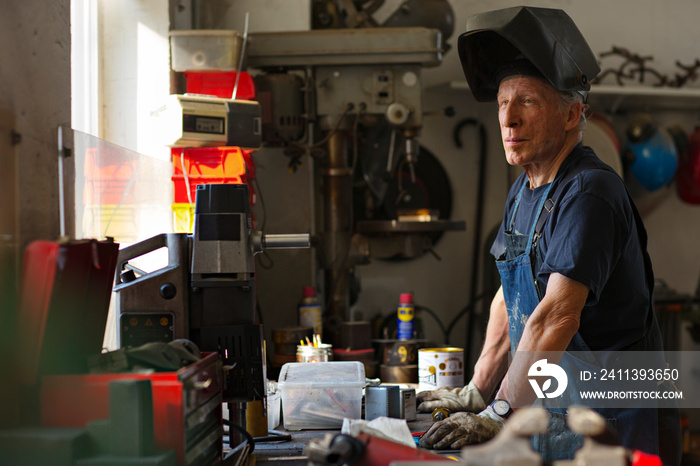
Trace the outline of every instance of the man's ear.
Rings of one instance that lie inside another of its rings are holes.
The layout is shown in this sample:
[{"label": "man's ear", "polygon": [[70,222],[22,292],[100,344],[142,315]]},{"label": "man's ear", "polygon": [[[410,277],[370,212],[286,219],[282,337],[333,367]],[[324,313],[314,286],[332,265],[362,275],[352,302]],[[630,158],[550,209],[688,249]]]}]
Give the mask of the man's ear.
[{"label": "man's ear", "polygon": [[569,107],[566,124],[566,129],[567,131],[575,129],[578,125],[580,120],[582,117],[582,112],[586,110],[589,106],[577,101],[572,104]]}]

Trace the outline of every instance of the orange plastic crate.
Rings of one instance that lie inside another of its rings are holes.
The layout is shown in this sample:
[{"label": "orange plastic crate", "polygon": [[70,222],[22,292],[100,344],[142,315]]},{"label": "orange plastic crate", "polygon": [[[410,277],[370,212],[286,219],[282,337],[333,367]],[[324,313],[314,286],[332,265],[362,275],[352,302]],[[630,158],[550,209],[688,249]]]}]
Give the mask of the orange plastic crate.
[{"label": "orange plastic crate", "polygon": [[129,190],[131,179],[135,173],[138,161],[134,160],[121,161],[107,150],[89,147],[86,151],[83,172],[85,179],[83,190],[83,203],[87,205],[102,204],[113,205],[111,204],[133,203],[134,198],[133,190]]},{"label": "orange plastic crate", "polygon": [[183,175],[185,171],[188,176],[223,178],[242,178],[246,176],[246,162],[243,152],[237,147],[220,147],[216,148],[196,148],[172,149],[172,154],[174,170],[172,174],[176,176]]},{"label": "orange plastic crate", "polygon": [[[195,201],[196,187],[200,184],[243,184],[248,182],[248,157],[242,150],[236,147],[222,147],[218,148],[197,148],[173,149],[171,153],[173,161],[173,173],[172,180],[174,184],[174,203],[187,203]],[[189,189],[191,198],[187,198]]]}]

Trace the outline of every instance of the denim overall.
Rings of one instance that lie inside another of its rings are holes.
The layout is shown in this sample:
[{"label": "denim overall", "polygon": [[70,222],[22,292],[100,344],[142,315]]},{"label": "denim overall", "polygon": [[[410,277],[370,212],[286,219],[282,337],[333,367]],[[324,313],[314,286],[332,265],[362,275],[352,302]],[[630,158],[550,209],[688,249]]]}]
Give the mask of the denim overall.
[{"label": "denim overall", "polygon": [[[527,235],[515,232],[514,225],[522,194],[528,182],[523,184],[515,204],[509,227],[505,232],[505,253],[497,260],[508,316],[509,335],[511,343],[511,352],[515,352],[523,333],[527,320],[541,300],[536,278],[541,262],[541,253],[536,246],[537,239],[541,233],[542,223],[538,221],[548,200],[547,210],[553,208],[552,200],[549,196],[553,186],[560,182],[564,182],[586,168],[604,168],[597,164],[583,163],[571,171],[566,161],[555,181],[549,184],[540,200],[532,227]],[[620,409],[607,408],[598,410],[616,430],[622,444],[632,448],[638,448],[650,453],[658,454],[658,441],[657,410],[636,408]],[[550,422],[548,433],[532,437],[532,447],[542,455],[544,461],[573,458],[574,452],[582,446],[583,440],[581,436],[570,431],[566,423],[566,410],[546,406],[549,412]],[[574,336],[559,364],[566,372],[582,370],[597,370],[599,365],[578,331]],[[660,350],[660,332],[649,331],[631,350]],[[576,358],[568,353],[576,351]],[[568,171],[576,173],[560,173]],[[645,248],[645,236],[643,242]]]}]

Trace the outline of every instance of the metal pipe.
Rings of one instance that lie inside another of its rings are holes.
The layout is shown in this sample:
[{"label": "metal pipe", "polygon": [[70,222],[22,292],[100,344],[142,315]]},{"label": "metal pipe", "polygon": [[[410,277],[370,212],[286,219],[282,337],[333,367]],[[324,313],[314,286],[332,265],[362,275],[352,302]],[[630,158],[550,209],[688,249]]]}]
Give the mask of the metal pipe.
[{"label": "metal pipe", "polygon": [[323,334],[328,337],[332,340],[337,332],[339,338],[340,324],[348,318],[349,298],[349,255],[352,221],[352,170],[348,164],[348,135],[346,130],[336,130],[329,138],[327,145],[327,164],[323,173],[324,179],[324,254],[326,258],[325,287],[327,305],[325,315],[324,326],[329,330]]},{"label": "metal pipe", "polygon": [[310,234],[265,234],[262,238],[262,245],[264,249],[287,249],[310,248]]}]

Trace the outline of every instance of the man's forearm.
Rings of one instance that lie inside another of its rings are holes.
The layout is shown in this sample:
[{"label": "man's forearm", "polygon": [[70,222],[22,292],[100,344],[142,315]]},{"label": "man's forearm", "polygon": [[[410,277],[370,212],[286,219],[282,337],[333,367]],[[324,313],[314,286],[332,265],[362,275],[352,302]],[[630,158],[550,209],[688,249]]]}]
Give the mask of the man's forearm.
[{"label": "man's forearm", "polygon": [[589,289],[581,284],[558,274],[552,274],[550,278],[545,296],[528,320],[513,360],[496,397],[507,399],[513,407],[529,405],[535,398],[528,381],[528,369],[546,352],[550,363],[557,363],[578,329],[580,317]]},{"label": "man's forearm", "polygon": [[498,387],[507,369],[508,359],[508,354],[510,350],[510,340],[508,334],[508,322],[507,311],[501,287],[492,301],[484,345],[479,358],[475,365],[473,381],[486,402],[488,402]]}]

